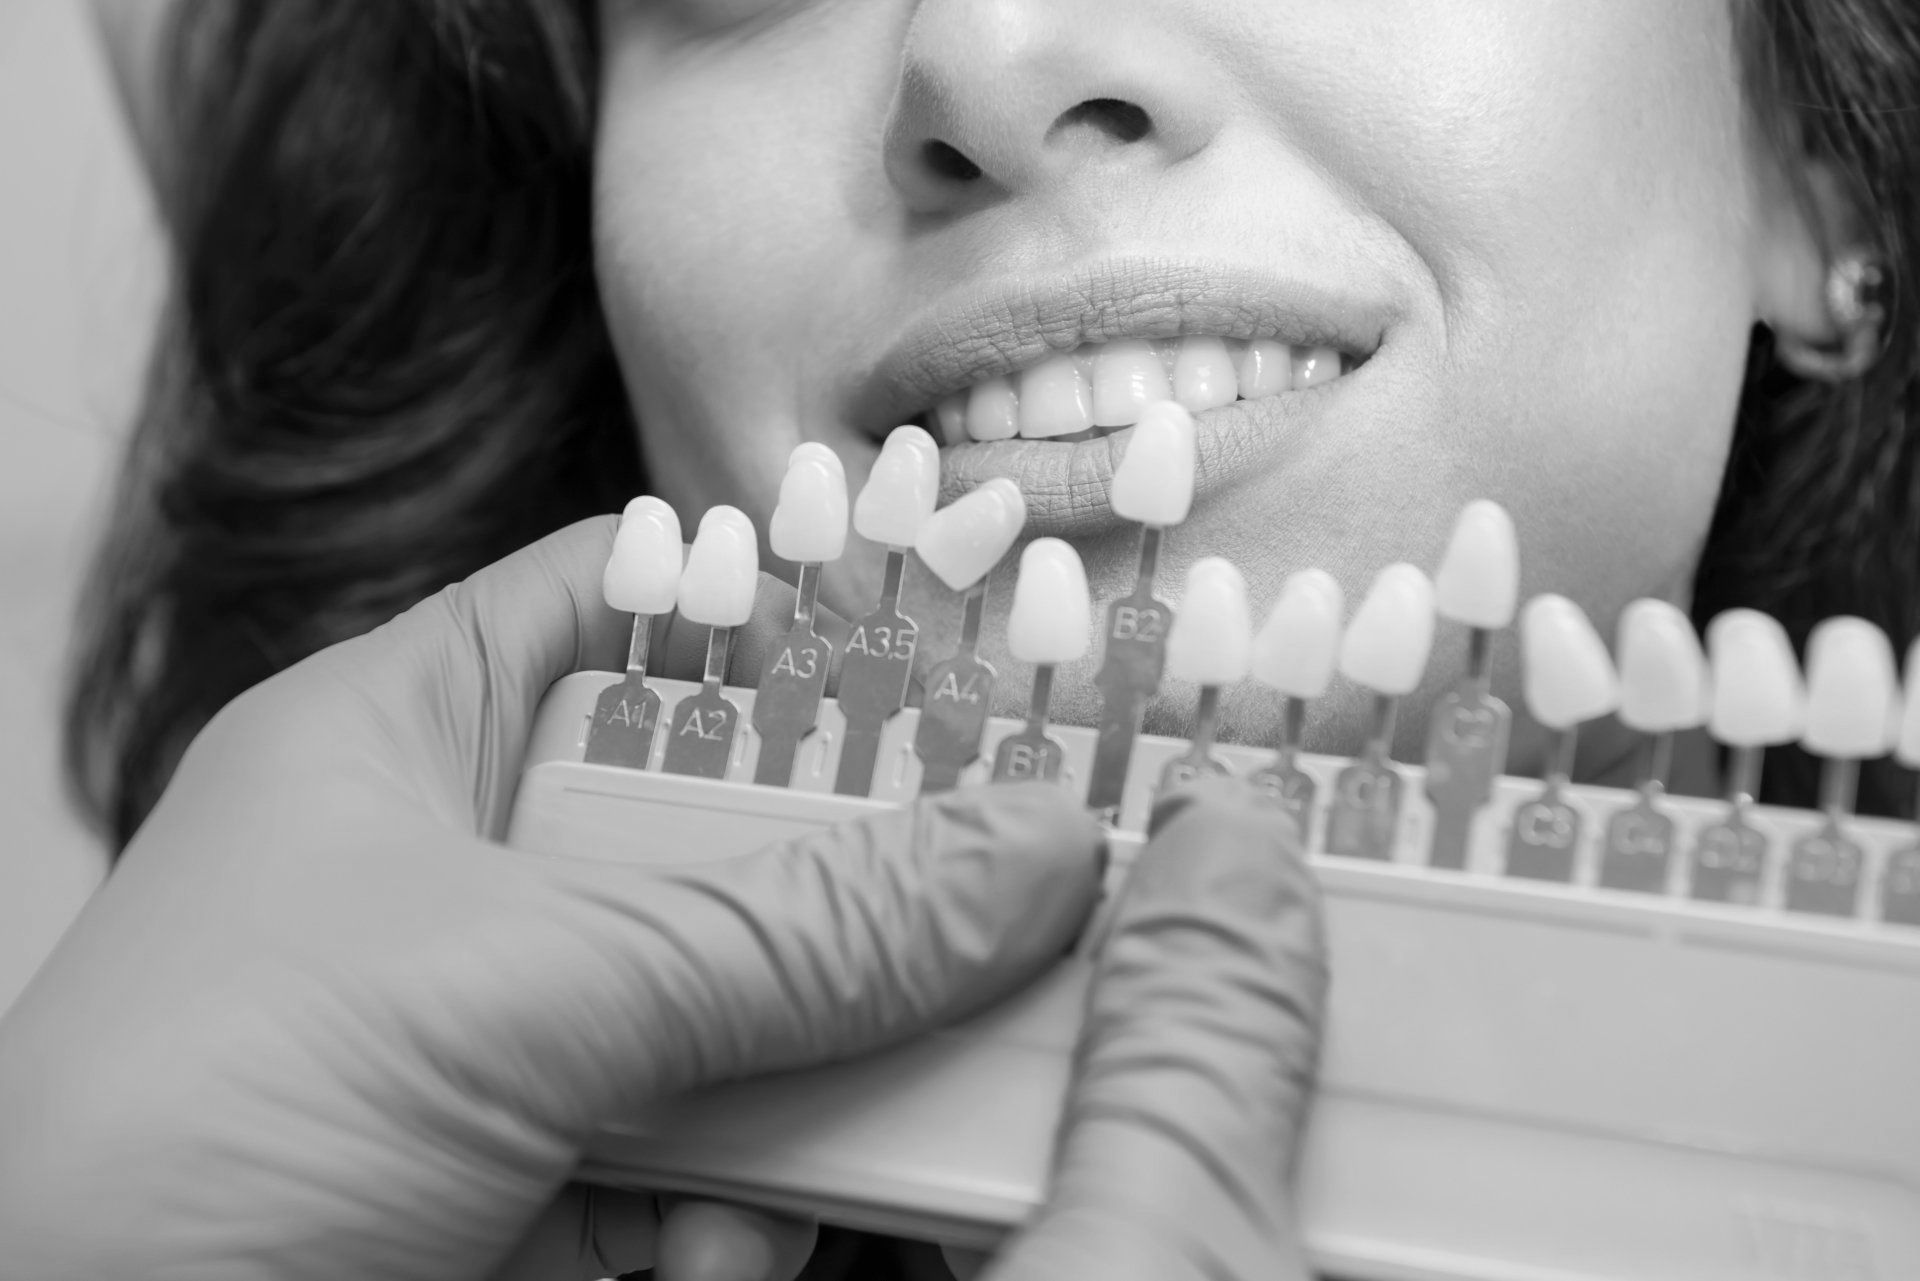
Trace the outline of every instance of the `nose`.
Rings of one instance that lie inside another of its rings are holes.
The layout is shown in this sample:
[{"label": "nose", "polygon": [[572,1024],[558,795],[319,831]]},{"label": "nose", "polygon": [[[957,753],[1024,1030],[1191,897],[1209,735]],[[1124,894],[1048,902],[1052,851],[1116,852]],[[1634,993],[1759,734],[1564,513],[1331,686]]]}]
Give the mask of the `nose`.
[{"label": "nose", "polygon": [[1152,8],[1121,0],[922,0],[908,29],[885,141],[887,174],[909,208],[916,213],[956,212],[1011,195],[1085,186],[1093,173],[1142,173],[1171,166],[1205,149],[1219,130],[1217,76],[1146,11]]}]

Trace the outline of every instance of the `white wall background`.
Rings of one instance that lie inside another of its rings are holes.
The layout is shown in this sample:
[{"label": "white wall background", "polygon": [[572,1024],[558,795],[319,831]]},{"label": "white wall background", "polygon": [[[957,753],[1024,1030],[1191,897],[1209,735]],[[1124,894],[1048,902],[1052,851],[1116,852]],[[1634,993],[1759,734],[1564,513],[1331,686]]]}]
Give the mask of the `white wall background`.
[{"label": "white wall background", "polygon": [[0,1011],[9,1005],[101,876],[102,854],[69,809],[58,769],[57,713],[79,577],[97,532],[139,380],[164,272],[159,238],[135,153],[84,0],[0,0]]}]

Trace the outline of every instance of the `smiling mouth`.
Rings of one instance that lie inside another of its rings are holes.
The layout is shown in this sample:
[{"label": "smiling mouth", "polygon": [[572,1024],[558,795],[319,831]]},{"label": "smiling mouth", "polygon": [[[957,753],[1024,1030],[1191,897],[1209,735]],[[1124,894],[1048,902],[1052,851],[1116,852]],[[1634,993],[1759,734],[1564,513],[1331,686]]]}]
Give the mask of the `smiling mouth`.
[{"label": "smiling mouth", "polygon": [[1330,346],[1291,345],[1277,338],[1242,339],[1207,335],[1189,335],[1171,339],[1128,339],[1084,344],[1005,375],[985,379],[947,397],[915,419],[945,446],[1020,438],[1068,444],[1102,437],[1135,424],[1147,404],[1173,399],[1194,413],[1325,385],[1358,367],[1363,358]]}]

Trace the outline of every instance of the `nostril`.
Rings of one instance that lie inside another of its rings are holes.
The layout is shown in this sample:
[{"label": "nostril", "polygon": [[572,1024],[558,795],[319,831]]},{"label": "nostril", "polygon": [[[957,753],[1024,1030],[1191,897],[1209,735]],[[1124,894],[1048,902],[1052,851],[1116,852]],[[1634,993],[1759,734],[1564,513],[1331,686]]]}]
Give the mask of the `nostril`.
[{"label": "nostril", "polygon": [[942,141],[932,140],[922,146],[922,157],[927,168],[938,176],[960,182],[970,182],[982,177],[982,169],[956,148]]},{"label": "nostril", "polygon": [[1133,143],[1152,133],[1153,123],[1148,113],[1138,105],[1123,100],[1102,98],[1084,101],[1063,113],[1048,132],[1052,136],[1081,125],[1093,128],[1122,143]]}]

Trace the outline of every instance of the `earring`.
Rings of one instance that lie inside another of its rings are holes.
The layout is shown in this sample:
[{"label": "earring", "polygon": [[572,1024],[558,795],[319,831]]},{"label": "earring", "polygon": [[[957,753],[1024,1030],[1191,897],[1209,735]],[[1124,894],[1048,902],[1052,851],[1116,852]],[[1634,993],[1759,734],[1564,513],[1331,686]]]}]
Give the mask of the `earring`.
[{"label": "earring", "polygon": [[1824,284],[1824,299],[1831,322],[1840,334],[1834,343],[1816,345],[1780,336],[1775,348],[1783,364],[1803,377],[1832,382],[1848,381],[1865,373],[1878,359],[1883,349],[1883,329],[1886,318],[1887,291],[1886,270],[1879,256],[1862,247],[1841,252],[1830,265]]}]

